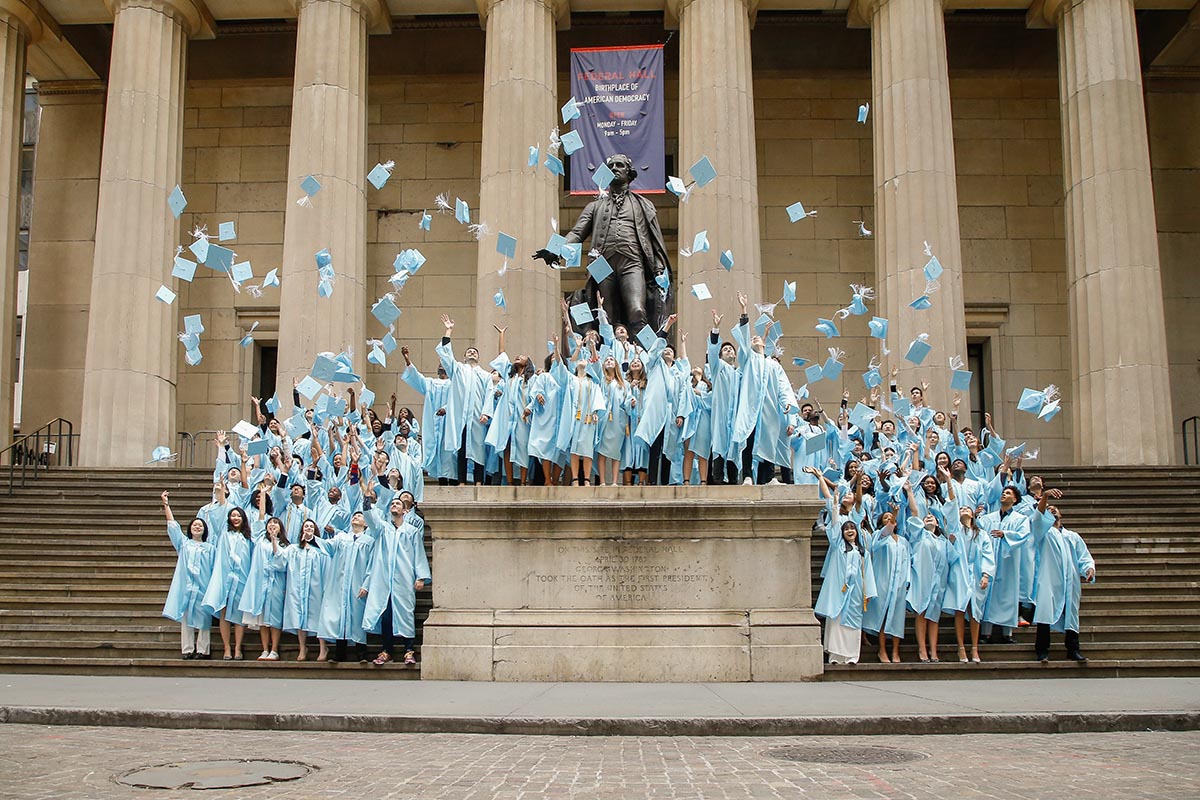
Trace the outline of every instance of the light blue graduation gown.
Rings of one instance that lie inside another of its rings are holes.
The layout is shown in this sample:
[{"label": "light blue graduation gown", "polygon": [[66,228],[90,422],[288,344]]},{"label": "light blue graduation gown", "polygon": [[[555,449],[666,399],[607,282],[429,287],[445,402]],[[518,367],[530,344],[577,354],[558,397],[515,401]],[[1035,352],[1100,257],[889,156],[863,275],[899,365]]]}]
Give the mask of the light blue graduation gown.
[{"label": "light blue graduation gown", "polygon": [[415,637],[415,581],[419,579],[430,581],[431,575],[424,545],[424,520],[412,510],[405,515],[399,528],[383,517],[375,507],[366,515],[376,542],[363,584],[368,590],[363,620],[364,630],[380,633],[380,620],[390,599],[392,606],[392,628],[395,636],[411,639]]},{"label": "light blue graduation gown", "polygon": [[937,622],[940,618],[948,585],[951,565],[959,559],[958,553],[945,536],[939,536],[923,528],[920,534],[915,534],[910,538],[911,564],[907,602],[910,608],[930,621]]},{"label": "light blue graduation gown", "polygon": [[426,378],[415,366],[409,365],[401,375],[401,379],[424,397],[421,420],[421,429],[423,433],[423,467],[432,478],[445,479],[457,477],[457,466],[454,459],[457,443],[447,449],[443,446],[446,434],[446,415],[438,416],[437,411],[449,404],[450,381],[446,379]]},{"label": "light blue graduation gown", "polygon": [[[527,399],[526,410],[530,410],[530,423],[528,443],[529,453],[534,459],[553,461],[557,459],[558,451],[556,443],[559,418],[560,387],[555,379],[550,373],[542,372],[534,376]],[[540,394],[543,399],[541,403],[537,399]]]},{"label": "light blue graduation gown", "polygon": [[712,451],[712,417],[711,412],[713,397],[706,384],[702,381],[693,388],[689,375],[685,380],[686,391],[690,391],[692,398],[692,409],[685,422],[683,436],[688,443],[687,450],[700,458],[708,459]]},{"label": "light blue graduation gown", "polygon": [[[633,435],[626,435],[621,459],[621,469],[639,471],[648,469],[649,460],[649,447],[647,443]],[[646,390],[633,384],[627,384],[625,399],[625,406],[629,421],[629,431],[636,431],[642,417],[642,412]]]},{"label": "light blue graduation gown", "polygon": [[719,357],[720,343],[718,334],[711,332],[707,352],[707,362],[713,387],[711,393],[711,450],[713,457],[735,458],[737,449],[734,445],[733,430],[740,384],[740,371],[738,367],[721,361]]},{"label": "light blue graduation gown", "polygon": [[764,402],[768,393],[766,367],[767,360],[764,354],[753,351],[749,343],[748,322],[734,328],[733,335],[738,347],[738,360],[740,371],[740,379],[735,414],[731,436],[730,458],[737,459],[749,438],[754,433],[759,422]]},{"label": "light blue graduation gown", "polygon": [[260,532],[253,544],[250,569],[248,573],[246,586],[238,606],[240,612],[254,616],[262,615],[262,624],[269,627],[279,629],[283,628],[283,619],[286,579],[286,567],[276,559],[272,542]]},{"label": "light blue graduation gown", "polygon": [[629,420],[626,408],[626,387],[624,383],[618,384],[615,379],[602,382],[605,401],[605,411],[601,416],[599,438],[596,449],[598,455],[620,461],[628,431]]},{"label": "light blue graduation gown", "polygon": [[351,533],[340,533],[332,539],[322,541],[322,549],[330,554],[331,558],[325,569],[325,585],[317,631],[319,637],[327,641],[347,640],[362,644],[366,644],[366,634],[363,629],[363,619],[367,599],[358,597],[358,592],[362,588],[376,540],[369,533],[363,532],[356,537]]},{"label": "light blue graduation gown", "polygon": [[1059,632],[1070,630],[1078,632],[1081,595],[1081,582],[1088,569],[1095,569],[1095,563],[1085,542],[1077,533],[1054,525],[1053,516],[1048,512],[1041,512],[1030,524],[1032,544],[1036,554],[1037,572],[1034,623],[1049,625],[1052,631]]},{"label": "light blue graduation gown", "polygon": [[1001,520],[1001,511],[990,512],[978,520],[979,527],[987,534],[996,528],[1005,534],[1001,539],[992,538],[995,549],[996,571],[992,581],[986,609],[983,619],[987,622],[1009,628],[1017,627],[1019,617],[1020,565],[1021,549],[1029,545],[1030,532],[1028,519],[1014,509]]},{"label": "light blue graduation gown", "polygon": [[177,561],[171,584],[162,613],[163,616],[194,628],[207,629],[211,626],[212,614],[203,608],[203,597],[210,581],[214,565],[215,547],[211,542],[198,542],[184,535],[178,523],[170,520],[167,524],[167,531],[172,545],[178,553]]},{"label": "light blue graduation gown", "polygon": [[465,428],[466,432],[466,454],[468,459],[480,465],[486,464],[485,442],[487,426],[479,421],[483,408],[485,396],[491,387],[490,373],[478,365],[472,366],[455,360],[452,342],[447,341],[438,343],[435,350],[450,382],[450,395],[446,410],[446,435],[443,441],[443,448],[458,451]]},{"label": "light blue graduation gown", "polygon": [[672,413],[673,395],[676,388],[673,367],[666,364],[662,358],[667,342],[660,336],[647,353],[643,362],[647,376],[647,386],[639,403],[641,409],[640,418],[634,435],[649,447],[663,431],[668,420]]},{"label": "light blue graduation gown", "polygon": [[[962,592],[953,610],[962,610],[967,612],[970,619],[982,622],[991,590],[991,582],[995,574],[996,567],[994,538],[981,529],[963,530],[960,523],[960,533],[957,534],[960,559],[956,567],[961,573],[960,579],[966,584],[956,591]],[[984,575],[990,576],[988,588],[981,590],[980,585]],[[958,609],[959,602],[964,606]]]},{"label": "light blue graduation gown", "polygon": [[829,531],[830,547],[834,554],[829,563],[829,570],[823,581],[814,610],[816,614],[831,620],[836,620],[845,627],[862,629],[864,613],[864,602],[876,597],[876,588],[870,554],[861,555],[856,547],[846,552],[840,529],[836,531],[831,527]]},{"label": "light blue graduation gown", "polygon": [[330,558],[322,547],[322,540],[316,539],[305,546],[294,544],[280,551],[276,559],[277,563],[286,567],[287,575],[283,619],[283,629],[290,634],[300,631],[316,634],[321,611],[324,589],[324,573]]},{"label": "light blue graduation gown", "polygon": [[294,504],[290,500],[277,510],[276,516],[283,522],[286,535],[289,542],[294,542],[299,540],[301,528],[306,519],[316,519],[310,508],[304,503]]},{"label": "light blue graduation gown", "polygon": [[573,455],[588,458],[594,457],[596,443],[599,433],[599,418],[606,407],[604,391],[589,373],[581,377],[569,374],[560,360],[556,360],[554,368],[556,378],[562,389],[556,447],[560,450],[567,450]]},{"label": "light blue graduation gown", "polygon": [[240,624],[239,604],[246,584],[252,558],[252,540],[239,532],[229,530],[223,522],[219,529],[213,571],[203,601],[203,608],[215,617],[227,608],[226,619]]},{"label": "light blue graduation gown", "polygon": [[863,619],[863,629],[874,634],[883,633],[898,638],[903,638],[905,625],[907,595],[911,557],[909,543],[903,536],[892,536],[881,531],[868,535],[868,540],[877,595],[870,603]]}]

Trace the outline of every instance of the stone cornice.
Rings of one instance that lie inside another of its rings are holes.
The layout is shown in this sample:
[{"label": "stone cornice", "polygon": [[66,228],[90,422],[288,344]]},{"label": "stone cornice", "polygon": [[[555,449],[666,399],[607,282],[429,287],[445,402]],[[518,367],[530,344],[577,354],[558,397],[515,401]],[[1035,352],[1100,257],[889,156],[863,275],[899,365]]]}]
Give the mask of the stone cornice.
[{"label": "stone cornice", "polygon": [[[571,23],[571,17],[570,0],[531,0],[546,8],[554,17],[557,30],[569,30]],[[488,17],[492,8],[507,0],[475,0],[479,18],[479,23],[482,28],[486,29]]]},{"label": "stone cornice", "polygon": [[105,82],[98,80],[51,80],[35,82],[35,89],[38,93],[39,103],[44,105],[53,103],[52,98],[78,97],[92,95],[104,96],[106,89]]},{"label": "stone cornice", "polygon": [[16,21],[20,26],[27,39],[27,44],[33,44],[40,40],[50,27],[53,36],[58,37],[57,25],[37,0],[0,0],[0,14]]},{"label": "stone cornice", "polygon": [[155,9],[171,16],[180,22],[189,38],[198,39],[214,39],[216,34],[216,23],[203,0],[104,0],[106,6],[115,18],[121,9],[129,7],[138,7]]},{"label": "stone cornice", "polygon": [[335,2],[354,7],[361,8],[367,20],[368,32],[373,35],[378,34],[385,35],[391,33],[391,15],[386,0],[289,0],[291,6],[298,17],[303,7],[315,2]]}]

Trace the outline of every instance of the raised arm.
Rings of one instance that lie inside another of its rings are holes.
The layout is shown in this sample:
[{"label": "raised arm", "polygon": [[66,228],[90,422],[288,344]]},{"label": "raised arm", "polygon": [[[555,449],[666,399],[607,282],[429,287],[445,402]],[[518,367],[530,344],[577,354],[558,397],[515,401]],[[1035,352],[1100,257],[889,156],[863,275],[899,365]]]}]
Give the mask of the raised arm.
[{"label": "raised arm", "polygon": [[166,519],[168,523],[176,522],[169,504],[169,495],[168,491],[163,491],[161,495],[162,506]]}]

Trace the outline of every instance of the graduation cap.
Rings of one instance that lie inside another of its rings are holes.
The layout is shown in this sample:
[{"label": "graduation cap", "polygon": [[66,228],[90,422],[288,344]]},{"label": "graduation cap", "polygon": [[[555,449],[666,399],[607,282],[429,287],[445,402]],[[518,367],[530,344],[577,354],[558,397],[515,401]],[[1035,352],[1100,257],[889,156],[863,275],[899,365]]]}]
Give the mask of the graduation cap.
[{"label": "graduation cap", "polygon": [[873,429],[872,421],[878,414],[874,409],[860,402],[852,409],[849,419],[850,423],[864,432],[870,433]]},{"label": "graduation cap", "polygon": [[269,271],[264,278],[262,285],[263,288],[270,287],[280,287],[280,280],[278,276],[278,267]]},{"label": "graduation cap", "polygon": [[841,335],[837,328],[835,323],[831,320],[823,318],[819,318],[819,323],[815,326],[815,330],[821,333],[827,338],[834,338]]},{"label": "graduation cap", "polygon": [[368,354],[367,359],[368,362],[386,368],[386,353],[379,345],[375,345]]},{"label": "graduation cap", "polygon": [[496,252],[508,258],[515,258],[516,252],[517,239],[509,234],[500,231],[497,235],[497,239]]},{"label": "graduation cap", "polygon": [[239,343],[242,348],[247,348],[254,342],[253,333],[260,324],[257,320],[252,325],[250,330],[243,336]]},{"label": "graduation cap", "polygon": [[607,190],[615,178],[613,171],[605,164],[600,164],[593,173],[592,177],[592,181],[599,191]]},{"label": "graduation cap", "polygon": [[423,210],[421,218],[419,222],[419,228],[425,231],[430,232],[432,216],[427,212]]},{"label": "graduation cap", "polygon": [[236,226],[234,221],[227,221],[219,224],[218,233],[218,241],[228,241],[236,239]]},{"label": "graduation cap", "polygon": [[560,141],[562,145],[564,153],[569,156],[583,148],[584,144],[578,131],[572,130],[561,137]]},{"label": "graduation cap", "polygon": [[244,283],[253,279],[253,273],[252,266],[250,261],[243,261],[233,265],[230,271],[232,279],[237,283]]},{"label": "graduation cap", "polygon": [[868,371],[862,374],[862,378],[865,385],[868,389],[875,388],[882,384],[882,377],[878,367],[871,367]]},{"label": "graduation cap", "polygon": [[906,360],[916,365],[921,365],[931,350],[931,345],[928,344],[928,333],[922,333],[910,343],[909,347],[904,357]]},{"label": "graduation cap", "polygon": [[186,333],[198,335],[204,333],[205,329],[202,322],[201,316],[198,314],[184,316],[184,328]]},{"label": "graduation cap", "polygon": [[887,336],[888,326],[888,319],[879,317],[874,317],[868,323],[869,335],[874,338],[885,340]]},{"label": "graduation cap", "polygon": [[177,458],[177,454],[171,453],[170,448],[166,446],[158,446],[153,449],[151,455],[151,459],[146,463],[151,464],[171,461]]},{"label": "graduation cap", "polygon": [[161,285],[155,295],[156,299],[168,305],[172,304],[178,295],[165,285]]},{"label": "graduation cap", "polygon": [[646,351],[650,350],[657,341],[659,337],[651,326],[646,325],[637,333],[636,337]]},{"label": "graduation cap", "polygon": [[263,439],[254,439],[247,444],[247,456],[254,456],[265,455],[270,451],[270,446],[269,442]]},{"label": "graduation cap", "polygon": [[866,124],[870,107],[870,103],[864,103],[859,106],[857,118],[857,124]]},{"label": "graduation cap", "polygon": [[460,198],[455,198],[455,217],[458,222],[465,225],[470,224],[470,212],[468,204]]},{"label": "graduation cap", "polygon": [[499,308],[506,308],[506,300],[502,289],[498,289],[494,295],[493,298],[495,306]]},{"label": "graduation cap", "polygon": [[315,360],[311,372],[311,377],[323,383],[331,381],[339,366],[333,358],[325,354],[319,354]]},{"label": "graduation cap", "polygon": [[527,167],[536,168],[540,159],[540,145],[529,146],[528,152]]},{"label": "graduation cap", "polygon": [[576,99],[572,96],[561,108],[561,114],[563,125],[581,116],[580,111]]},{"label": "graduation cap", "polygon": [[788,206],[786,209],[790,222],[794,223],[808,216],[814,216],[818,213],[815,211],[806,211],[802,203],[798,201]]},{"label": "graduation cap", "polygon": [[574,267],[578,267],[581,265],[582,253],[582,243],[564,243],[561,247],[561,255],[564,260],[565,266],[569,268]]},{"label": "graduation cap", "polygon": [[805,376],[807,383],[811,384],[821,381],[824,377],[822,364],[818,363],[814,363],[805,369]]},{"label": "graduation cap", "polygon": [[594,316],[588,304],[585,302],[570,306],[570,317],[578,324],[582,325],[594,320]]},{"label": "graduation cap", "polygon": [[378,190],[382,189],[386,184],[390,178],[395,165],[394,161],[389,161],[385,163],[377,163],[367,175],[367,180]]},{"label": "graduation cap", "polygon": [[300,187],[306,197],[310,199],[318,193],[322,187],[321,183],[313,176],[309,175],[300,182]]},{"label": "graduation cap", "polygon": [[694,235],[691,251],[694,254],[702,252],[708,252],[710,249],[710,244],[707,237],[707,230],[703,230]]},{"label": "graduation cap", "polygon": [[222,246],[209,244],[207,250],[203,263],[208,267],[219,272],[229,272],[233,265],[235,254],[231,249]]},{"label": "graduation cap", "polygon": [[563,248],[566,243],[565,237],[557,233],[553,233],[549,239],[544,249],[553,254],[561,257],[563,254]]},{"label": "graduation cap", "polygon": [[943,267],[940,263],[936,256],[932,256],[925,265],[923,269],[924,278],[928,281],[936,281],[944,271]]},{"label": "graduation cap", "polygon": [[303,413],[296,413],[284,422],[284,427],[288,434],[293,438],[297,438],[303,435],[308,429],[308,423]]},{"label": "graduation cap", "polygon": [[405,271],[409,273],[415,274],[427,260],[424,256],[418,249],[410,248],[399,252],[393,264],[394,271]]},{"label": "graduation cap", "polygon": [[720,254],[720,263],[727,271],[732,270],[735,262],[732,251],[727,249]]},{"label": "graduation cap", "polygon": [[380,323],[385,326],[391,326],[399,317],[401,313],[390,294],[385,294],[371,307],[371,312]]},{"label": "graduation cap", "polygon": [[675,195],[681,198],[685,198],[689,193],[686,185],[682,179],[676,176],[669,176],[666,183],[666,188]]},{"label": "graduation cap", "polygon": [[398,344],[394,336],[389,332],[382,337],[380,346],[383,348],[386,353],[390,354],[397,348]]},{"label": "graduation cap", "polygon": [[705,186],[717,177],[717,171],[707,156],[703,156],[689,168],[689,175],[695,183],[697,188],[701,188]]},{"label": "graduation cap", "polygon": [[670,275],[668,271],[664,270],[664,271],[655,276],[655,282],[658,287],[665,292],[670,288]]},{"label": "graduation cap", "polygon": [[1044,393],[1035,389],[1024,388],[1021,396],[1017,404],[1017,410],[1035,414],[1039,412],[1044,402]]},{"label": "graduation cap", "polygon": [[174,259],[173,267],[171,275],[187,282],[192,282],[198,264],[178,255]]},{"label": "graduation cap", "polygon": [[783,299],[786,307],[790,309],[790,305],[796,300],[796,281],[791,281],[791,282],[784,280]]},{"label": "graduation cap", "polygon": [[599,256],[587,266],[587,270],[592,279],[596,284],[600,284],[606,279],[613,274],[613,269],[607,260],[603,256]]},{"label": "graduation cap", "polygon": [[547,170],[556,175],[561,176],[565,175],[565,169],[561,160],[552,154],[547,153],[543,165]]},{"label": "graduation cap", "polygon": [[804,442],[804,451],[805,455],[812,455],[819,452],[825,448],[826,444],[826,434],[824,429],[813,430],[810,425],[801,430]]},{"label": "graduation cap", "polygon": [[843,369],[843,365],[836,356],[831,355],[822,367],[822,377],[828,380],[835,381],[839,379]]},{"label": "graduation cap", "polygon": [[178,220],[188,204],[186,198],[179,185],[176,185],[169,195],[167,200],[168,206],[174,218]]},{"label": "graduation cap", "polygon": [[199,263],[205,263],[210,245],[206,235],[201,235],[188,248]]}]

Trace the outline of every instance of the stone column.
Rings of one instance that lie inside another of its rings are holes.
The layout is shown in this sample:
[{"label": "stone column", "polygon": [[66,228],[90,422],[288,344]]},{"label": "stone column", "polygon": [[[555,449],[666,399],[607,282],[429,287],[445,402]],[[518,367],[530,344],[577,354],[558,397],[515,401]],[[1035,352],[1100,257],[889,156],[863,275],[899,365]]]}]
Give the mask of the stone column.
[{"label": "stone column", "polygon": [[[687,181],[686,170],[702,156],[708,155],[720,176],[679,206],[678,243],[689,248],[695,233],[707,229],[712,251],[687,258],[673,256],[681,330],[689,333],[694,355],[702,352],[711,324],[711,307],[724,315],[723,329],[736,324],[739,311],[735,295],[740,289],[754,302],[768,302],[777,299],[783,287],[762,288],[757,166],[751,59],[751,17],[758,0],[679,0],[677,10],[680,33],[680,65],[679,174]],[[697,302],[690,294],[692,284],[706,282],[713,301]],[[729,272],[719,262],[720,252],[732,249],[735,265]]]},{"label": "stone column", "polygon": [[[559,328],[560,273],[528,257],[549,240],[551,219],[559,217],[559,180],[540,166],[533,173],[526,166],[527,147],[541,141],[544,157],[549,120],[558,120],[556,49],[557,14],[567,14],[565,4],[543,0],[489,0],[482,15],[486,34],[479,220],[487,223],[493,234],[480,242],[477,261],[475,338],[490,345],[494,338],[493,325],[510,326],[505,343],[510,356],[523,352],[539,363],[545,352],[545,343]],[[518,238],[517,253],[504,276],[498,274],[504,258],[496,252],[494,233],[502,231]],[[497,308],[493,299],[498,288],[504,291],[507,308]],[[574,220],[564,218],[559,224],[566,229]]]},{"label": "stone column", "polygon": [[25,361],[22,388],[22,431],[29,432],[57,416],[81,424],[85,347],[96,231],[97,203],[104,122],[105,85],[97,80],[38,81],[37,88],[41,114],[33,190],[34,215],[30,232],[28,293],[24,349]]},{"label": "stone column", "polygon": [[[387,16],[380,0],[293,0],[299,16],[289,159],[288,205],[286,210],[280,309],[279,386],[287,387],[293,378],[306,375],[318,353],[353,348],[359,370],[365,370],[366,314],[371,301],[366,292],[366,141],[368,28]],[[331,297],[319,297],[315,253],[327,248],[337,273]],[[322,184],[310,207],[298,206],[296,200],[304,196],[299,183],[311,174]]]},{"label": "stone column", "polygon": [[17,268],[20,206],[20,159],[23,136],[22,128],[27,46],[33,37],[41,34],[41,24],[28,6],[18,0],[0,0],[0,448],[11,443],[13,424]]},{"label": "stone column", "polygon": [[1075,462],[1087,465],[1171,464],[1173,439],[1167,354],[1156,223],[1134,6],[1131,0],[1082,0],[1047,3],[1046,16],[1058,24],[1068,280]]},{"label": "stone column", "polygon": [[[950,400],[948,358],[958,354],[966,360],[966,334],[963,301],[961,249],[953,137],[942,1],[938,0],[868,0],[858,7],[872,29],[872,118],[874,151],[876,276],[880,315],[889,318],[888,346],[890,363],[901,365],[900,381],[903,388],[929,381],[931,405],[948,409]],[[908,305],[924,292],[925,242],[945,269],[930,309],[918,311]],[[903,360],[911,341],[927,332],[932,350],[919,368]],[[959,418],[969,419],[969,398],[965,392]]]},{"label": "stone column", "polygon": [[203,20],[192,0],[111,0],[114,23],[101,167],[81,421],[81,463],[90,466],[131,466],[146,463],[154,446],[175,446],[177,319],[176,306],[155,301],[154,294],[168,273],[180,228],[167,207],[168,195],[180,179],[182,153],[183,93],[188,35],[197,32]]}]

